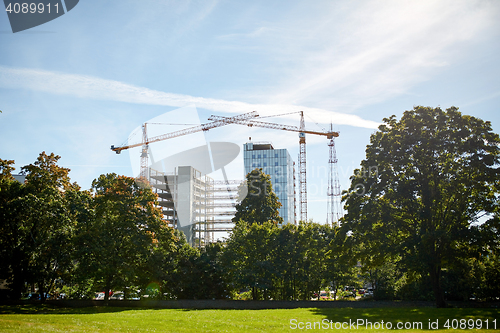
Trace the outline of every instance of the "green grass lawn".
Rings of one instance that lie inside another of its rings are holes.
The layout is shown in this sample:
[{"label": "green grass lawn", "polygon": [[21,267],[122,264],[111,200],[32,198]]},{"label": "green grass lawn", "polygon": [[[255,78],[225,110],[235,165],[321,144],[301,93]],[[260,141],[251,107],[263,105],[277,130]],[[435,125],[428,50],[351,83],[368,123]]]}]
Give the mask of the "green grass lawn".
[{"label": "green grass lawn", "polygon": [[[494,332],[500,332],[500,309],[464,309],[406,308],[382,308],[360,309],[345,308],[335,309],[320,309],[316,308],[304,309],[250,310],[200,310],[111,308],[101,307],[77,309],[61,308],[54,308],[46,306],[22,305],[24,306],[0,306],[0,332],[204,332],[275,332],[320,331],[349,332],[367,329],[363,326],[356,327],[357,321],[368,321],[375,325],[372,331],[386,331],[388,321],[394,330],[398,322],[411,328],[406,332],[414,332],[423,330],[430,331],[429,323],[439,322],[439,331],[462,331],[459,320],[464,319],[462,325],[467,331]],[[455,325],[458,329],[447,329],[443,327],[448,319],[451,327]],[[486,320],[490,329],[486,330]],[[480,323],[483,329],[477,329]],[[384,321],[384,329],[380,328]],[[338,329],[334,328],[336,322]]]}]

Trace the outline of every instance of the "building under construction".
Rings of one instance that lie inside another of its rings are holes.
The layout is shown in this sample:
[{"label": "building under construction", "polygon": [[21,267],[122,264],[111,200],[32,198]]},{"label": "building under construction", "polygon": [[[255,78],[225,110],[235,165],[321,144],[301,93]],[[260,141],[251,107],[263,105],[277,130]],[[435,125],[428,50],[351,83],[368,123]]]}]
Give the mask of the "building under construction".
[{"label": "building under construction", "polygon": [[[203,247],[207,244],[227,235],[234,226],[232,219],[235,215],[238,196],[238,188],[244,181],[238,180],[217,181],[191,166],[177,166],[172,173],[165,173],[149,168],[149,180],[154,191],[158,196],[159,204],[162,209],[165,221],[171,226],[184,232],[188,242],[192,246]],[[295,186],[293,162],[287,149],[276,149],[269,143],[255,143],[249,142],[244,145],[244,156],[245,175],[255,168],[262,168],[264,172],[270,175],[273,187],[282,205],[279,211],[285,223],[295,223]]]},{"label": "building under construction", "polygon": [[[214,149],[208,145],[191,149],[188,155],[196,157],[200,165],[196,165],[197,170],[191,166],[177,167],[174,172],[167,174],[152,170],[148,167],[149,145],[153,143],[232,124],[294,132],[299,133],[298,180],[298,201],[293,190],[294,213],[291,209],[292,196],[287,196],[285,205],[281,214],[288,214],[286,220],[290,223],[307,220],[306,144],[306,134],[325,136],[329,141],[329,162],[330,169],[328,183],[328,206],[327,223],[332,225],[337,224],[342,215],[342,208],[340,203],[341,193],[338,176],[336,152],[334,139],[339,136],[338,132],[333,131],[332,124],[329,131],[313,131],[305,129],[304,111],[292,112],[287,114],[300,113],[300,127],[252,120],[259,114],[255,111],[232,117],[212,116],[207,119],[212,122],[152,137],[147,135],[147,123],[143,124],[142,142],[135,143],[116,147],[112,145],[111,150],[119,154],[124,150],[142,146],[141,157],[140,178],[150,179],[151,184],[159,196],[160,203],[167,221],[172,226],[184,231],[191,245],[202,247],[209,242],[219,238],[216,233],[226,233],[233,229],[231,219],[235,212],[234,208],[236,204],[237,187],[242,181],[224,182],[217,182],[205,175],[219,169],[225,174],[224,167],[227,163],[218,162],[216,168],[213,156]],[[211,156],[207,159],[199,159],[197,153],[200,148],[205,149]],[[287,176],[295,184],[295,169],[292,161],[291,172],[287,172]],[[207,164],[207,160],[211,161],[213,167],[210,171],[203,170]],[[300,207],[300,215],[297,219],[295,211],[297,206]],[[185,159],[184,154],[170,160]],[[247,146],[247,154],[255,148]],[[281,200],[285,200],[283,196],[279,196]],[[262,161],[263,165],[269,161]],[[291,190],[286,193],[291,194]]]},{"label": "building under construction", "polygon": [[162,209],[165,221],[171,226],[184,232],[188,242],[191,246],[203,247],[208,243],[213,242],[231,230],[234,224],[231,220],[234,216],[238,187],[242,181],[216,181],[190,166],[178,166],[173,173],[165,173],[150,169],[150,184],[158,196],[159,204]]}]

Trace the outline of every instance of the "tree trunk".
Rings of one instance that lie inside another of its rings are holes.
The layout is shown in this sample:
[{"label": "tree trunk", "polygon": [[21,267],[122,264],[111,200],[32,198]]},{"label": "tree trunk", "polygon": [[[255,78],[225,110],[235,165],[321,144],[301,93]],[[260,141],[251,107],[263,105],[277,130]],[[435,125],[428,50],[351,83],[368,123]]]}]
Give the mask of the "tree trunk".
[{"label": "tree trunk", "polygon": [[11,295],[12,299],[17,300],[21,299],[23,291],[25,278],[23,275],[23,269],[19,266],[21,265],[15,265],[13,268],[11,290],[12,290]]},{"label": "tree trunk", "polygon": [[109,297],[109,292],[111,288],[111,285],[109,277],[106,281],[105,286],[105,295],[104,300],[106,305],[108,305]]},{"label": "tree trunk", "polygon": [[432,267],[430,271],[430,276],[434,294],[437,308],[444,308],[447,306],[446,302],[444,298],[444,294],[441,285],[441,267],[439,266],[437,267]]},{"label": "tree trunk", "polygon": [[39,288],[39,292],[40,298],[42,304],[45,303],[46,298],[44,284],[44,279],[40,280],[38,284]]}]

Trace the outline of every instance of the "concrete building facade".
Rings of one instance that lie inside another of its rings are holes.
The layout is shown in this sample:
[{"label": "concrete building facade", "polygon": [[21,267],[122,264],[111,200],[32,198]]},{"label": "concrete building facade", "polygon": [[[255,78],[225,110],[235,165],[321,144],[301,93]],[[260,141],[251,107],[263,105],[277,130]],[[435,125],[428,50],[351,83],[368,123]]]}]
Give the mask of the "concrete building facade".
[{"label": "concrete building facade", "polygon": [[[177,166],[174,172],[166,173],[149,168],[149,181],[154,191],[158,196],[159,205],[162,209],[164,220],[171,226],[182,231],[186,236],[188,243],[193,246],[202,247],[211,242],[217,241],[222,236],[226,236],[235,225],[231,220],[236,212],[235,207],[238,200],[238,187],[243,181],[230,180],[216,181],[198,170],[190,166]],[[274,149],[271,143],[257,143],[249,142],[244,145],[244,169],[245,175],[256,168],[262,168],[264,173],[270,175],[273,189],[277,195],[282,206],[279,210],[284,224],[295,223],[295,190],[294,163],[286,149]]]},{"label": "concrete building facade", "polygon": [[197,170],[189,166],[181,166],[176,169],[174,173],[170,174],[162,173],[154,170],[150,170],[150,183],[158,197],[159,204],[162,208],[164,219],[169,225],[184,232],[188,242],[193,246],[197,246],[201,245],[200,238],[200,234],[204,233],[207,226],[213,217],[210,211],[213,182],[211,178],[203,175]]},{"label": "concrete building facade", "polygon": [[207,244],[218,240],[218,234],[230,232],[235,224],[230,219],[235,216],[235,208],[237,196],[237,187],[242,181],[216,181],[191,166],[178,166],[173,173],[165,173],[150,169],[150,184],[158,197],[159,204],[162,209],[164,220],[171,226],[182,231],[185,235],[189,244],[198,247],[203,247]]},{"label": "concrete building facade", "polygon": [[274,149],[273,145],[267,142],[261,143],[247,142],[244,146],[244,166],[245,176],[254,169],[258,168],[262,168],[263,172],[270,175],[274,192],[276,193],[282,206],[279,210],[280,215],[283,219],[283,224],[291,223],[295,224],[295,190],[294,163],[287,149]]}]

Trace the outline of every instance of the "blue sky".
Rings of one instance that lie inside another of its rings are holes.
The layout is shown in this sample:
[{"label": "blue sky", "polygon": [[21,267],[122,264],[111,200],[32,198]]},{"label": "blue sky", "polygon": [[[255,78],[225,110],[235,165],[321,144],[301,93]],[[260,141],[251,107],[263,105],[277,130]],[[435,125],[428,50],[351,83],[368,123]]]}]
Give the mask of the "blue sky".
[{"label": "blue sky", "polygon": [[[384,117],[401,114],[416,105],[449,107],[455,105],[464,113],[491,121],[495,131],[500,133],[500,20],[500,1],[488,1],[182,1],[130,0],[110,1],[82,0],[73,10],[55,20],[29,30],[12,34],[6,13],[0,13],[0,152],[0,158],[15,160],[17,168],[33,162],[41,151],[53,152],[61,156],[60,164],[71,169],[70,177],[85,189],[101,174],[111,172],[134,176],[132,163],[139,164],[138,152],[115,154],[108,147],[126,143],[130,134],[143,123],[157,117],[173,123],[203,124],[211,114],[230,116],[255,110],[264,116],[305,110],[307,129],[319,130],[333,123],[340,136],[336,141],[341,187],[347,189],[349,177],[362,160],[369,137]],[[276,148],[288,148],[293,159],[297,161],[298,139],[296,133],[239,127],[232,125],[167,143],[161,148],[173,153],[181,147],[191,148],[209,141],[227,141],[242,145],[251,136],[254,141],[272,141]],[[327,139],[308,135],[307,146],[309,206],[308,217],[322,223],[326,218],[326,169],[328,157]],[[230,179],[243,179],[242,155],[226,167]],[[187,106],[196,108],[197,112],[169,118],[168,112]],[[266,120],[298,125],[297,114]],[[166,126],[165,132],[180,128]],[[221,180],[220,171],[211,176]]]}]

